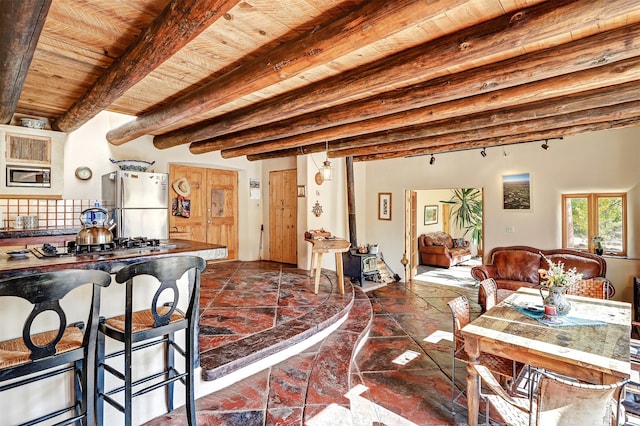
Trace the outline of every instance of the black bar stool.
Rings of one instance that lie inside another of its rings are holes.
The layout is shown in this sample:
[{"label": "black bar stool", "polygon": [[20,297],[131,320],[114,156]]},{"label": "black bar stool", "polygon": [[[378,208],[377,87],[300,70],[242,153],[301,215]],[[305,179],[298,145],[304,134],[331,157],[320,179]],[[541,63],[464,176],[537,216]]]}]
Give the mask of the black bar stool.
[{"label": "black bar stool", "polygon": [[[124,414],[124,424],[128,426],[132,425],[132,399],[158,388],[165,387],[168,411],[173,411],[173,383],[178,380],[186,386],[186,406],[189,425],[195,425],[194,366],[196,358],[196,333],[199,308],[200,274],[206,267],[205,259],[193,256],[176,256],[149,260],[129,265],[120,270],[116,275],[116,282],[121,283],[126,282],[125,314],[100,320],[97,348],[98,352],[97,383],[97,425],[103,425],[104,400]],[[163,371],[132,381],[132,352],[164,343],[165,351],[165,365]],[[133,312],[133,293],[134,281],[136,286],[148,284],[158,286],[151,300],[150,309]],[[124,344],[124,349],[105,356],[105,335]],[[104,375],[105,371],[122,381],[123,385],[108,391],[104,390]],[[185,357],[185,370],[182,374],[174,367],[174,349]],[[106,359],[124,355],[124,368],[120,370],[106,363]],[[180,292],[176,283],[188,271],[188,292]],[[186,338],[184,349],[175,342],[174,332],[184,329]],[[166,290],[173,297],[170,303],[160,304],[159,299]],[[181,296],[188,299],[186,313],[177,309]],[[113,396],[124,391],[123,405],[115,400]],[[156,280],[133,279],[141,275],[154,276]]]},{"label": "black bar stool", "polygon": [[[64,425],[80,422],[84,425],[94,425],[95,419],[94,401],[95,391],[96,340],[100,301],[100,287],[107,287],[111,282],[111,276],[106,272],[95,270],[76,270],[71,269],[0,280],[0,297],[10,296],[19,297],[29,302],[34,306],[23,324],[22,337],[0,342],[0,384],[12,379],[11,383],[0,386],[0,392],[11,389],[70,371],[74,371],[74,403],[26,423],[34,424],[61,416],[73,410],[72,417],[60,418],[57,424]],[[75,306],[86,303],[85,307],[88,314],[84,317],[85,321],[67,325],[67,315],[75,315],[63,310],[59,302],[71,291],[84,285],[93,285],[91,299],[81,302],[73,300]],[[54,312],[59,320],[59,329],[44,332],[32,333],[33,322],[41,313]],[[18,320],[2,316],[2,322]],[[0,406],[8,406],[11,402],[3,401]]]}]

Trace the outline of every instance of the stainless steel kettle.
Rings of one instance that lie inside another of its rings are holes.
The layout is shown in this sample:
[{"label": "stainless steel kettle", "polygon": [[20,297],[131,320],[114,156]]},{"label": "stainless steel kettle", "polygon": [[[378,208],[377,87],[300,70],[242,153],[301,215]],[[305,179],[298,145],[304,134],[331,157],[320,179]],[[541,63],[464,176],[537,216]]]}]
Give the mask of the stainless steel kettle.
[{"label": "stainless steel kettle", "polygon": [[[76,245],[93,245],[108,244],[113,242],[113,233],[110,231],[115,227],[115,223],[110,226],[106,226],[105,224],[108,212],[106,209],[98,207],[94,207],[82,211],[80,218],[83,228],[76,234]],[[89,212],[103,213],[95,216],[98,218],[96,218],[91,221],[87,217]]]}]

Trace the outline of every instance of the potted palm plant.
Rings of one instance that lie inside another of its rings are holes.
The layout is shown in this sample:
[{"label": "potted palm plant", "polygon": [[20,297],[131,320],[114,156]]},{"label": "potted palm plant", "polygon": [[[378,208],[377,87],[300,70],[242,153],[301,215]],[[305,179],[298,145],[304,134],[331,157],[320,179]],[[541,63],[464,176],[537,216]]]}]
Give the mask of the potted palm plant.
[{"label": "potted palm plant", "polygon": [[452,205],[450,215],[455,225],[460,228],[465,230],[464,236],[470,234],[469,238],[480,250],[482,242],[482,194],[479,188],[461,188],[452,190],[453,194],[450,200],[440,202]]}]

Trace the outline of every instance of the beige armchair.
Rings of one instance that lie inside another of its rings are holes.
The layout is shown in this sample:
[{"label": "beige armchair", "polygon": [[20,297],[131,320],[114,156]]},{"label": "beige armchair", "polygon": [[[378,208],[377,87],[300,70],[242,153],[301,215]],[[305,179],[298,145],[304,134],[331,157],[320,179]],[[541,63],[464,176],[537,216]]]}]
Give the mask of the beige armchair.
[{"label": "beige armchair", "polygon": [[621,403],[621,399],[627,380],[608,385],[592,385],[563,379],[542,371],[530,370],[540,378],[531,382],[535,388],[531,394],[536,396],[532,399],[511,396],[500,385],[487,367],[483,365],[473,365],[484,384],[493,393],[483,395],[489,403],[507,424],[515,426],[522,425],[557,426],[610,426],[624,424],[625,416]]}]

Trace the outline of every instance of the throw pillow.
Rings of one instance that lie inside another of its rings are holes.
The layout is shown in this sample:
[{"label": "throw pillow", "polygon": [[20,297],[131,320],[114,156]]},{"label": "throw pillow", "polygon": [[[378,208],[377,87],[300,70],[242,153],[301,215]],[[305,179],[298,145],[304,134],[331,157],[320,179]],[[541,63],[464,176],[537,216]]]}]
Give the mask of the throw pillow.
[{"label": "throw pillow", "polygon": [[453,240],[453,248],[460,248],[465,247],[465,242],[463,238],[457,238]]}]

